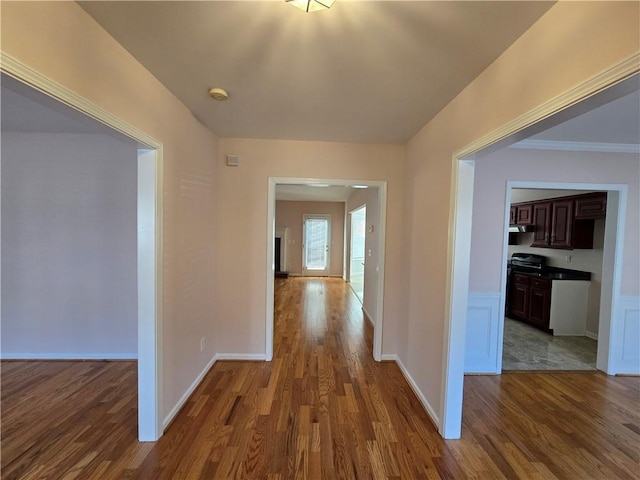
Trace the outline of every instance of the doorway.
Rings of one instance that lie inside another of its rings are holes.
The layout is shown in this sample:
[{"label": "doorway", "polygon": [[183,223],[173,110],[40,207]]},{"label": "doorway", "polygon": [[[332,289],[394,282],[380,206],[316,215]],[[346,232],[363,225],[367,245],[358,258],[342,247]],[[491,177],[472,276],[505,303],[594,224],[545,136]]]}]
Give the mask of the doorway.
[{"label": "doorway", "polygon": [[315,215],[305,214],[303,217],[303,275],[308,276],[328,276],[330,272],[331,236],[331,219],[330,215]]},{"label": "doorway", "polygon": [[365,244],[366,214],[366,204],[350,213],[351,219],[350,239],[349,280],[352,289],[359,300],[363,304],[364,288]]},{"label": "doorway", "polygon": [[370,259],[377,264],[375,270],[377,278],[375,289],[376,297],[375,296],[376,312],[372,320],[374,328],[373,343],[373,356],[376,361],[382,361],[382,344],[384,300],[385,256],[386,222],[387,190],[387,182],[355,179],[337,179],[298,177],[268,177],[267,215],[267,259],[265,271],[267,288],[266,295],[266,308],[265,323],[266,327],[265,344],[265,360],[270,361],[273,357],[274,309],[274,284],[275,272],[274,255],[276,226],[275,221],[276,199],[276,186],[280,185],[299,186],[311,186],[328,185],[345,187],[358,186],[357,188],[372,187],[377,188],[377,199],[379,207],[379,214],[378,227],[375,233],[377,240],[377,251]]},{"label": "doorway", "polygon": [[[607,220],[601,208],[596,211],[593,207],[595,201],[601,206],[606,205],[606,192],[579,190],[575,189],[558,190],[513,188],[508,198],[513,212],[518,211],[522,213],[520,220],[509,221],[521,227],[510,228],[508,245],[502,261],[508,264],[514,257],[517,264],[507,267],[506,298],[502,344],[501,371],[596,371],[605,228]],[[546,203],[575,201],[575,206],[588,204],[589,212],[580,209],[580,218],[573,221],[572,249],[545,248],[536,243],[536,234],[526,213],[531,209],[540,211]],[[532,275],[531,269],[521,265],[528,255],[541,263],[541,268]],[[548,309],[536,317],[534,312],[543,304]],[[588,197],[580,200],[576,195]],[[535,322],[542,319],[542,324]]]},{"label": "doorway", "polygon": [[160,377],[162,330],[161,320],[162,288],[162,251],[161,244],[162,222],[162,144],[134,127],[32,69],[14,60],[0,65],[3,85],[9,82],[20,92],[26,95],[35,95],[46,105],[56,111],[64,110],[65,114],[81,123],[91,119],[97,128],[107,135],[124,135],[138,143],[137,158],[137,194],[137,263],[136,267],[137,287],[137,350],[138,390],[138,441],[155,441],[162,435],[163,427],[160,408],[161,402],[161,390]]},{"label": "doorway", "polygon": [[[497,151],[520,140],[637,90],[638,78],[636,67],[622,68],[622,63],[620,70],[612,69],[585,82],[580,87],[580,98],[576,98],[574,90],[566,92],[483,137],[453,155],[452,193],[450,250],[453,254],[448,264],[449,279],[447,290],[444,361],[442,388],[441,432],[444,438],[452,439],[461,437],[462,405],[465,364],[465,339],[469,300],[469,257],[471,246],[471,233],[468,226],[472,224],[473,188],[475,169],[475,155],[481,151]],[[613,232],[608,222],[605,239],[615,235],[614,247],[604,252],[605,262],[610,254],[613,259],[614,270],[603,273],[603,296],[601,308],[609,314],[602,316],[599,329],[602,355],[598,356],[598,368],[612,374],[623,365],[622,325],[614,313],[622,306],[621,283],[622,241],[624,230],[627,196],[627,184],[602,184],[584,183],[581,189],[608,190],[607,219],[618,218],[617,232]],[[505,208],[504,234],[506,246],[508,231],[509,206],[508,202]],[[501,291],[505,291],[506,265],[502,265]],[[514,186],[529,187],[526,183],[518,186],[515,182],[507,182],[507,192]],[[538,188],[564,188],[556,184],[547,187],[542,185]],[[504,307],[504,299],[498,298],[498,303]]]}]

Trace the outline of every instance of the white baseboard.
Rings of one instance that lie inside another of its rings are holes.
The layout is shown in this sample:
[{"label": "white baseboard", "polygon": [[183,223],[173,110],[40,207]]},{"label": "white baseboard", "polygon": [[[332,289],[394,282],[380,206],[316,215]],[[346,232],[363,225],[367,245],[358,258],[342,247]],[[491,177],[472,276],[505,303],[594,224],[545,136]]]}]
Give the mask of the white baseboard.
[{"label": "white baseboard", "polygon": [[597,341],[598,339],[598,335],[599,334],[588,331],[586,331],[585,334],[585,336],[592,339]]},{"label": "white baseboard", "polygon": [[362,309],[365,317],[373,327],[374,325],[373,318],[366,309],[363,304]]},{"label": "white baseboard", "polygon": [[215,356],[216,361],[228,360],[243,361],[266,361],[266,354],[247,354],[225,353],[220,353]]},{"label": "white baseboard", "polygon": [[78,360],[78,361],[85,360],[137,360],[138,357],[136,353],[1,353],[0,358],[2,360]]},{"label": "white baseboard", "polygon": [[381,354],[381,356],[380,360],[383,361],[391,361],[398,362],[398,356],[395,354]]},{"label": "white baseboard", "polygon": [[187,390],[165,418],[163,422],[163,432],[183,407],[205,376],[217,361],[227,360],[246,361],[265,361],[267,355],[263,354],[245,354],[224,353],[220,354],[216,354],[200,373],[192,383]]},{"label": "white baseboard", "polygon": [[387,361],[395,361],[402,373],[404,377],[411,387],[414,393],[418,398],[427,413],[438,430],[440,432],[441,427],[439,418],[430,404],[420,390],[417,384],[412,377],[398,356],[394,354],[383,354],[380,359]]},{"label": "white baseboard", "polygon": [[213,366],[218,359],[217,354],[213,357],[199,374],[168,414],[163,421],[163,431],[164,431],[183,407],[184,405],[195,390],[202,381],[204,377]]}]

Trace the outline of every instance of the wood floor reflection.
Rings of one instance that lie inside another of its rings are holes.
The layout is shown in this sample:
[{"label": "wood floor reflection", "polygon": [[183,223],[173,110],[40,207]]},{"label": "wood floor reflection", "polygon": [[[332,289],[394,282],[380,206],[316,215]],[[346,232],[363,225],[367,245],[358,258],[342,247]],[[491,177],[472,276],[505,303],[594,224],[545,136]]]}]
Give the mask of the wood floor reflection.
[{"label": "wood floor reflection", "polygon": [[160,440],[153,445],[136,442],[136,364],[125,362],[2,362],[2,478],[155,479],[486,479],[548,478],[552,479],[635,478],[640,457],[639,378],[611,378],[598,373],[524,374],[465,378],[463,440],[443,441],[395,363],[372,361],[372,327],[363,319],[361,307],[350,288],[341,279],[291,278],[276,281],[274,361],[270,362],[217,362]]}]

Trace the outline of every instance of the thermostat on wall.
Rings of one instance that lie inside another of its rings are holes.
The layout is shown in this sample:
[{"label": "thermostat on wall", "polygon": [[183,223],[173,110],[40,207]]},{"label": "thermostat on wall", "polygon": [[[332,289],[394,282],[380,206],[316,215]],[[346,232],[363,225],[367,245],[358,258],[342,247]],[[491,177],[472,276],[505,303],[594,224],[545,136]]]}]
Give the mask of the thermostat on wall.
[{"label": "thermostat on wall", "polygon": [[237,155],[227,155],[227,165],[230,166],[239,166],[239,156]]}]

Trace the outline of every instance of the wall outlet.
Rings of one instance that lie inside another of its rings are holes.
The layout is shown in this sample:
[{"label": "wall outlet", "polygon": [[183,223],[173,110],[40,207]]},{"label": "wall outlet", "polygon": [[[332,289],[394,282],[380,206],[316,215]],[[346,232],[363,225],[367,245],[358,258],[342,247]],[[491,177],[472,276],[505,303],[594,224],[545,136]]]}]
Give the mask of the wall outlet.
[{"label": "wall outlet", "polygon": [[202,352],[204,351],[205,341],[205,337],[202,337],[200,341],[200,351]]},{"label": "wall outlet", "polygon": [[571,263],[572,256],[570,255],[566,255],[565,258],[565,262],[567,263]]}]

